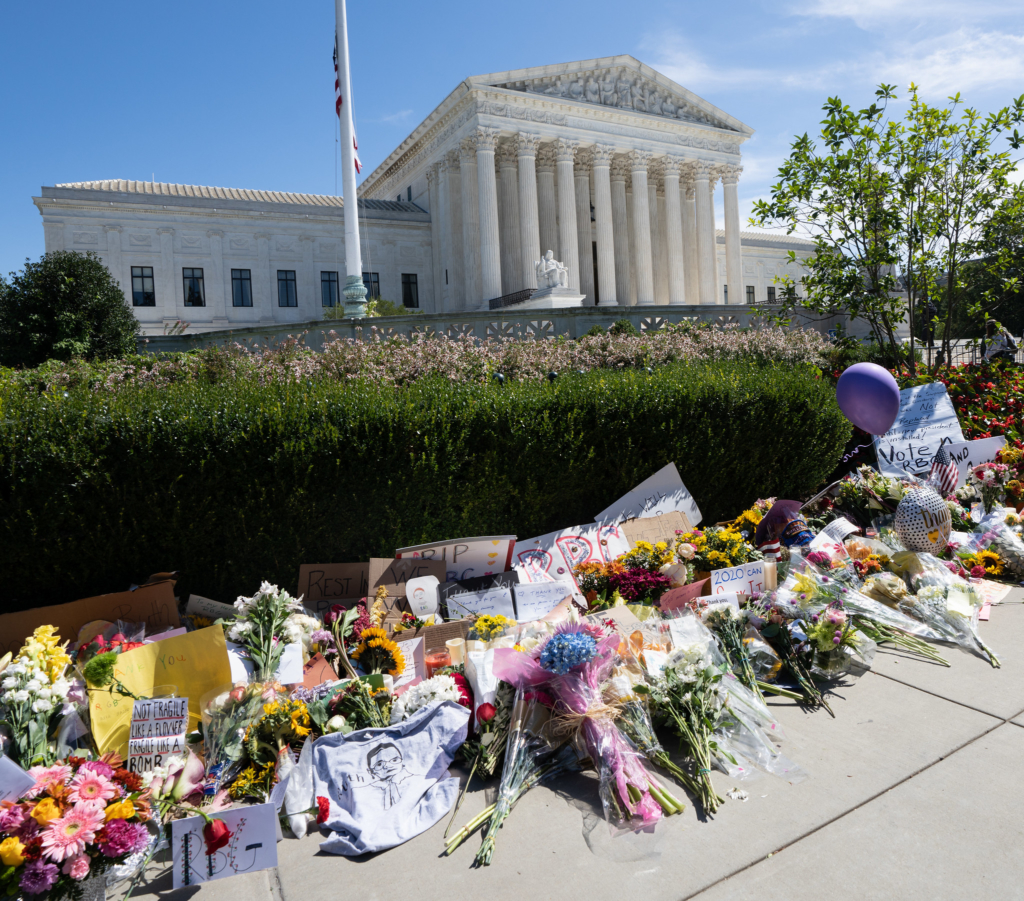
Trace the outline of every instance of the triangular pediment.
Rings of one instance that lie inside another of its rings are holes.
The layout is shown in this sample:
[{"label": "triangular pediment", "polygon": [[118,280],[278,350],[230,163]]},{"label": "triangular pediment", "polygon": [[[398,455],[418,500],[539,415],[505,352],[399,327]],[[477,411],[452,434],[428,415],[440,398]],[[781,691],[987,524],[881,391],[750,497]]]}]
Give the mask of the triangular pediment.
[{"label": "triangular pediment", "polygon": [[630,56],[607,58],[523,69],[469,78],[469,83],[546,96],[554,100],[560,99],[700,124],[744,134],[752,134],[753,130],[708,102]]}]

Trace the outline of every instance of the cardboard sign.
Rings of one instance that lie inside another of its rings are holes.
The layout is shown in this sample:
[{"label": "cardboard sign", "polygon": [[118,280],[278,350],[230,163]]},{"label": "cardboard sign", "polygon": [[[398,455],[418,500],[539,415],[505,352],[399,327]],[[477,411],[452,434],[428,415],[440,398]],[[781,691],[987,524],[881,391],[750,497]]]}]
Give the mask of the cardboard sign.
[{"label": "cardboard sign", "polygon": [[515,609],[512,592],[513,588],[518,582],[518,575],[514,571],[477,578],[446,583],[439,586],[439,598],[448,620],[459,620],[467,616],[492,615],[501,615],[515,620]]},{"label": "cardboard sign", "polygon": [[764,565],[762,560],[750,563],[711,571],[711,595],[730,593],[744,593],[748,595],[764,592]]},{"label": "cardboard sign", "polygon": [[671,548],[677,537],[677,532],[690,532],[694,527],[686,515],[678,511],[671,511],[658,516],[629,520],[620,524],[621,529],[631,546],[635,547],[639,541],[646,541],[653,545],[663,541]]},{"label": "cardboard sign", "polygon": [[439,649],[445,648],[448,640],[467,637],[472,625],[471,621],[464,619],[458,621],[431,626],[422,627],[414,630],[405,630],[392,634],[391,638],[398,643],[412,642],[418,638],[423,638],[426,653]]},{"label": "cardboard sign", "polygon": [[[154,687],[168,684],[176,686],[178,694],[189,698],[189,731],[195,730],[201,718],[199,700],[203,695],[232,681],[224,633],[220,626],[213,626],[126,652],[120,655],[114,669],[114,675],[134,695],[144,698],[152,695]],[[92,732],[101,755],[115,750],[123,757],[127,756],[133,700],[105,690],[89,689],[89,698]]]},{"label": "cardboard sign", "polygon": [[35,784],[35,778],[31,776],[15,762],[6,756],[0,756],[0,803],[7,801],[14,803],[18,802]]},{"label": "cardboard sign", "polygon": [[367,595],[369,584],[369,563],[357,563],[327,564],[304,564],[300,566],[298,592],[305,607],[322,617],[336,603],[350,608],[360,599]]},{"label": "cardboard sign", "polygon": [[384,586],[389,598],[406,598],[408,581],[433,576],[440,582],[446,581],[445,576],[447,571],[446,564],[441,560],[414,558],[403,559],[395,558],[372,558],[369,562],[369,584],[367,596],[373,598],[378,588]]},{"label": "cardboard sign", "polygon": [[230,604],[226,604],[195,595],[190,595],[186,608],[186,614],[206,617],[212,620],[230,618],[235,616],[238,611]]},{"label": "cardboard sign", "polygon": [[964,439],[955,410],[944,386],[940,381],[900,390],[900,407],[895,423],[884,436],[873,436],[880,472],[885,475],[898,477],[907,473],[916,474],[929,470],[938,447],[943,444],[964,444]]},{"label": "cardboard sign", "polygon": [[670,590],[661,596],[658,604],[663,611],[669,611],[688,606],[690,602],[709,593],[710,578],[706,578],[701,581]]},{"label": "cardboard sign", "polygon": [[131,719],[127,768],[131,772],[148,772],[165,763],[169,755],[183,753],[186,749],[185,737],[188,724],[188,698],[139,700],[134,702]]},{"label": "cardboard sign", "polygon": [[273,802],[215,813],[212,818],[223,820],[232,834],[229,844],[212,855],[207,855],[203,832],[205,821],[201,816],[171,821],[171,834],[174,889],[190,886],[277,866],[277,851],[276,832],[277,814]]},{"label": "cardboard sign", "polygon": [[701,522],[702,515],[694,499],[681,480],[676,464],[672,462],[662,468],[596,516],[595,521],[601,523],[618,523],[631,518],[646,518],[674,511],[682,513],[695,526]]},{"label": "cardboard sign", "polygon": [[325,682],[338,682],[338,675],[319,651],[310,658],[307,663],[303,665],[303,686],[310,689],[315,688]]},{"label": "cardboard sign", "polygon": [[81,626],[97,620],[145,623],[148,631],[155,633],[181,625],[173,591],[174,582],[166,581],[155,584],[140,586],[136,590],[103,595],[67,603],[0,615],[0,654],[9,651],[16,654],[35,629],[43,625],[54,625],[61,639],[75,641]]},{"label": "cardboard sign", "polygon": [[517,621],[523,623],[543,619],[564,600],[571,599],[576,592],[575,582],[567,581],[528,583],[514,585],[513,596]]},{"label": "cardboard sign", "polygon": [[[395,554],[397,559],[416,558],[444,561],[446,571],[438,577],[441,582],[457,581],[504,572],[510,568],[516,535],[477,537],[438,542],[398,549]],[[419,575],[429,574],[424,572]]]},{"label": "cardboard sign", "polygon": [[404,643],[401,649],[405,662],[403,673],[394,681],[394,688],[412,684],[417,679],[422,680],[426,678],[426,670],[425,659],[426,655],[424,638],[420,636]]},{"label": "cardboard sign", "polygon": [[631,549],[620,527],[614,524],[594,524],[559,531],[518,543],[515,558],[515,570],[518,574],[520,582],[551,582],[572,580],[575,585],[574,567],[583,563],[595,562],[604,563],[609,562]]},{"label": "cardboard sign", "polygon": [[1006,438],[1001,435],[967,442],[948,444],[946,448],[952,460],[957,464],[959,472],[957,487],[961,487],[966,484],[967,479],[972,468],[986,462],[995,462],[997,453],[1006,445]]}]

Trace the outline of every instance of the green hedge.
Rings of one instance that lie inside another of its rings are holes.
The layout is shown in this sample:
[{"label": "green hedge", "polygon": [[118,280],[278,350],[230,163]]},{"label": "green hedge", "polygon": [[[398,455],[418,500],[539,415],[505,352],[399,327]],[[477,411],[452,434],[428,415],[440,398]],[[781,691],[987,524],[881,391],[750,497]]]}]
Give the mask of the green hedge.
[{"label": "green hedge", "polygon": [[657,370],[562,374],[555,383],[466,384],[430,379],[399,389],[326,379],[264,385],[247,380],[91,390],[85,387],[41,394],[0,377],[0,599],[7,611],[125,588],[155,571],[180,570],[179,590],[226,600],[255,589],[262,578],[294,589],[300,564],[390,556],[397,546],[477,534],[514,533],[524,538],[581,523],[672,459],[710,522],[735,515],[758,496],[798,497],[812,492],[833,467],[851,431],[828,386],[811,367],[765,367],[734,363],[668,365]]}]

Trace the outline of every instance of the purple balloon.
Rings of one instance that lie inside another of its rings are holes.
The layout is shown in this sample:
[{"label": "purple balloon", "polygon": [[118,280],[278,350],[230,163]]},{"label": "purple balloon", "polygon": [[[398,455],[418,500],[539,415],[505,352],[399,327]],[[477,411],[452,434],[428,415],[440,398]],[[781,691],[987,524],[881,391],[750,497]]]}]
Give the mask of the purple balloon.
[{"label": "purple balloon", "polygon": [[848,367],[841,376],[836,387],[837,402],[844,415],[856,426],[872,435],[883,435],[890,429],[898,414],[900,405],[900,393],[898,385],[890,372],[881,366],[872,363],[862,362]]}]

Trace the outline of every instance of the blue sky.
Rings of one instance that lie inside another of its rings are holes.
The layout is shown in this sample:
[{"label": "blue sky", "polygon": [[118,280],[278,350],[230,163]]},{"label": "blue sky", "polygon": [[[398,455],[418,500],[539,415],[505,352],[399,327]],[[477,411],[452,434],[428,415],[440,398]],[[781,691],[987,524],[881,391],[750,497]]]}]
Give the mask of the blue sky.
[{"label": "blue sky", "polygon": [[[794,134],[815,129],[825,97],[838,94],[850,105],[866,106],[880,80],[904,87],[913,79],[934,102],[956,91],[982,111],[996,109],[1024,90],[1024,5],[1017,0],[788,0],[784,2],[588,2],[520,0],[516,3],[349,0],[355,108],[364,173],[370,171],[467,75],[625,53],[632,54],[752,126],[757,134],[743,146],[742,212],[766,192]],[[50,0],[43,3],[4,3],[0,16],[0,273],[7,273],[43,252],[43,228],[31,198],[44,185],[109,177],[317,193],[336,193],[337,121],[333,113],[333,0],[290,3],[179,0],[173,4],[95,0],[90,4]]]}]

